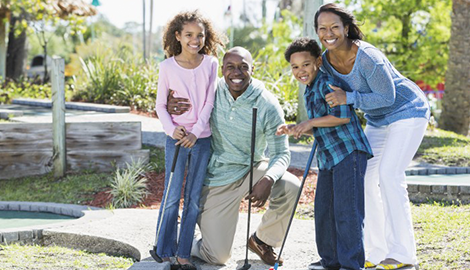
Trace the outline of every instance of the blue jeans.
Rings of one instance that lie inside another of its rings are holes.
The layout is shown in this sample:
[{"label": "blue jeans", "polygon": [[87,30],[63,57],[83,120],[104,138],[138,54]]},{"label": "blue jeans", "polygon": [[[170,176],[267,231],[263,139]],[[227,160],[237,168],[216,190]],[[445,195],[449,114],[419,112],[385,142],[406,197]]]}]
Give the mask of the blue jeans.
[{"label": "blue jeans", "polygon": [[[161,218],[163,206],[165,205],[164,215],[159,235],[158,236],[157,253],[161,258],[177,256],[181,258],[190,258],[190,252],[194,235],[195,226],[199,213],[199,203],[201,195],[202,186],[206,176],[207,165],[210,157],[210,144],[211,138],[200,138],[192,148],[180,148],[170,188],[168,189],[169,178],[177,141],[168,136],[166,141],[165,158],[165,192],[164,192],[157,223],[157,227]],[[179,237],[177,242],[177,225],[178,213],[186,165],[188,169],[184,191],[184,206],[181,221]],[[166,191],[168,194],[166,205],[164,200]]]},{"label": "blue jeans", "polygon": [[325,169],[319,171],[317,185],[314,208],[315,213],[316,239],[317,248],[320,256],[322,265],[326,268],[331,269],[352,269],[356,270],[364,268],[365,258],[363,241],[364,211],[364,179],[367,163],[367,157],[366,153],[359,151],[354,151],[339,163],[329,170]]}]

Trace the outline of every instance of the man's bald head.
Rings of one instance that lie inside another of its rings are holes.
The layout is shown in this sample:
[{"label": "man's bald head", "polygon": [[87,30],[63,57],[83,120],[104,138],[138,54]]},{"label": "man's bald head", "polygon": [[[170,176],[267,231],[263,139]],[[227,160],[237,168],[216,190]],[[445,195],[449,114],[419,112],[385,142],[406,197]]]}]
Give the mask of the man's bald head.
[{"label": "man's bald head", "polygon": [[237,46],[228,50],[225,54],[223,58],[223,62],[225,62],[226,59],[229,54],[236,54],[242,57],[252,66],[253,62],[253,59],[251,53],[246,49],[242,47],[238,46]]}]

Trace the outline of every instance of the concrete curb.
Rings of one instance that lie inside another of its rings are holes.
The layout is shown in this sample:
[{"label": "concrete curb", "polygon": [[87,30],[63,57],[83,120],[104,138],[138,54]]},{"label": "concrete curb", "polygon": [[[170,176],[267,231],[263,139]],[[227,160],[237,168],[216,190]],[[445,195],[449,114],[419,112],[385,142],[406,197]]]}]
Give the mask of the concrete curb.
[{"label": "concrete curb", "polygon": [[138,249],[129,244],[113,239],[83,234],[67,233],[50,230],[45,230],[42,235],[41,244],[45,246],[56,245],[68,248],[77,249],[95,253],[105,253],[112,256],[122,256],[132,258],[137,261],[142,257]]}]

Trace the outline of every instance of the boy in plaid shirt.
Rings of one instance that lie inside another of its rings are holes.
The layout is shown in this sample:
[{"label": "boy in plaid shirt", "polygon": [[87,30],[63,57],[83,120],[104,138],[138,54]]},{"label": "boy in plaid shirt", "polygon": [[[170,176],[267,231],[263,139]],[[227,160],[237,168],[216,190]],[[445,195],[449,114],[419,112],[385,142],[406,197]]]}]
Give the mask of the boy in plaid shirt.
[{"label": "boy in plaid shirt", "polygon": [[307,85],[304,96],[309,119],[296,125],[280,125],[277,131],[277,135],[285,134],[299,137],[303,134],[313,134],[318,144],[317,159],[319,170],[314,208],[315,213],[316,239],[317,247],[321,260],[309,265],[309,269],[363,269],[365,260],[363,240],[364,200],[364,177],[368,160],[372,155],[372,151],[363,131],[358,118],[351,105],[345,105],[330,107],[325,100],[325,95],[333,91],[330,86],[340,84],[320,69],[322,63],[321,50],[315,40],[306,38],[299,38],[292,42],[285,52],[285,58],[291,65],[293,75],[301,83]]}]

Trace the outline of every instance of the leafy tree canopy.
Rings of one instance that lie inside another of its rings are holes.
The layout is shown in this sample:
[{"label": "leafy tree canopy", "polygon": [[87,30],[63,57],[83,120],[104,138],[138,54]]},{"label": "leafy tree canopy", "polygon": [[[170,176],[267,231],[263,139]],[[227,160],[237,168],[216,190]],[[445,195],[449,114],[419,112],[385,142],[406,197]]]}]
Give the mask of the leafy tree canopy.
[{"label": "leafy tree canopy", "polygon": [[365,40],[381,49],[400,72],[413,80],[422,80],[431,86],[444,81],[448,58],[448,42],[450,38],[451,14],[451,0],[394,0],[390,1],[372,0],[345,0],[345,4],[352,10],[360,24],[361,29],[365,35]]},{"label": "leafy tree canopy", "polygon": [[96,15],[96,10],[90,6],[81,1],[59,0],[0,0],[0,18],[6,22],[12,17],[16,17],[21,19],[15,21],[13,28],[16,34],[18,34],[26,30],[32,32],[34,24],[38,22],[47,23],[53,26],[55,26],[59,24],[61,20],[69,22],[70,32],[72,35],[78,32],[78,31],[83,32],[86,30],[84,22],[84,16]]}]

